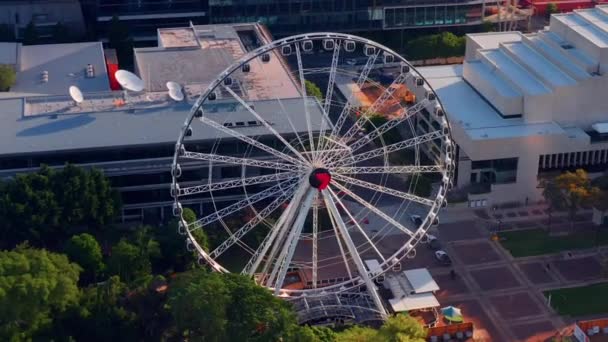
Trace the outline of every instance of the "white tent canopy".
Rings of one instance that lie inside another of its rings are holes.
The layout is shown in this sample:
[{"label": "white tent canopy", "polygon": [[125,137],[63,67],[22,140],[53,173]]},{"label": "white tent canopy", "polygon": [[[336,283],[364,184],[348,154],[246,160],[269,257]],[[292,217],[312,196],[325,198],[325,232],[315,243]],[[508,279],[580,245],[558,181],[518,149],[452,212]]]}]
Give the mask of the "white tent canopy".
[{"label": "white tent canopy", "polygon": [[603,134],[608,133],[608,122],[604,122],[600,123],[596,123],[592,125],[592,128],[598,133]]},{"label": "white tent canopy", "polygon": [[428,292],[433,292],[439,290],[439,286],[433,279],[431,275],[426,268],[418,268],[420,269],[415,269],[403,271],[414,292],[417,294]]},{"label": "white tent canopy", "polygon": [[432,308],[439,307],[440,305],[433,293],[424,293],[420,294],[416,294],[407,296],[400,298],[388,299],[394,312],[399,312],[422,309]]}]

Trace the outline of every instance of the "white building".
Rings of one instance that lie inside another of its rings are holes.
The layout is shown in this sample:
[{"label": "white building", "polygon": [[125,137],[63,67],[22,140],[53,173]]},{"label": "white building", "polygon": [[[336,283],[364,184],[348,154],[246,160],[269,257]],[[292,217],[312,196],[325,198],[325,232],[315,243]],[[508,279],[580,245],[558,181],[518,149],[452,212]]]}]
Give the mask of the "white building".
[{"label": "white building", "polygon": [[[453,136],[458,145],[455,186],[467,193],[470,206],[482,206],[508,202],[532,202],[542,199],[539,181],[542,177],[569,169],[583,168],[591,172],[603,172],[608,164],[608,43],[608,6],[598,6],[592,9],[577,10],[571,13],[552,15],[549,26],[537,33],[503,32],[475,34],[468,35],[464,65],[428,67],[418,69],[437,92],[450,120]],[[423,130],[432,122],[425,122],[423,114],[419,120],[419,129]]]}]

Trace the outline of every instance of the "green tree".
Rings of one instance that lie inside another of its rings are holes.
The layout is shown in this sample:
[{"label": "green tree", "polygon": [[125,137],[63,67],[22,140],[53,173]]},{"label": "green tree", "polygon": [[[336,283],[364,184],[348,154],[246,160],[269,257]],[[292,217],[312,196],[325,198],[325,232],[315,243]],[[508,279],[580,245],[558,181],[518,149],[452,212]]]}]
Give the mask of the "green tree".
[{"label": "green tree", "polygon": [[257,285],[249,278],[236,274],[228,274],[210,273],[200,270],[193,270],[179,276],[170,289],[168,304],[178,327],[178,331],[192,339],[211,341],[275,341],[287,338],[296,328],[295,314],[288,303],[275,297],[267,290]]},{"label": "green tree", "polygon": [[22,245],[11,251],[0,251],[0,339],[4,341],[13,341],[28,340],[39,331],[46,329],[51,325],[54,316],[63,312],[77,304],[80,296],[77,284],[81,269],[78,265],[71,263],[65,255],[57,254],[42,250],[34,249]]},{"label": "green tree", "polygon": [[546,13],[548,18],[553,14],[558,12],[558,6],[554,3],[548,3],[546,9]]},{"label": "green tree", "polygon": [[142,248],[130,243],[124,238],[123,238],[112,248],[110,257],[107,262],[107,269],[109,274],[119,276],[121,280],[129,283],[137,279],[149,276],[151,272],[151,266],[150,261],[147,256],[141,254],[141,250]]},{"label": "green tree", "polygon": [[294,329],[292,336],[288,341],[295,342],[333,342],[336,340],[337,334],[331,329],[327,327],[317,326],[301,326]]},{"label": "green tree", "polygon": [[555,183],[565,196],[572,229],[574,228],[574,219],[579,209],[586,207],[592,204],[593,199],[597,197],[599,190],[597,187],[593,187],[586,171],[582,169],[578,169],[574,172],[570,172],[568,171],[555,178]]},{"label": "green tree", "polygon": [[67,43],[72,41],[72,37],[70,31],[63,23],[59,22],[53,27],[52,35],[53,41],[56,43]]},{"label": "green tree", "polygon": [[16,80],[16,74],[14,69],[11,65],[0,64],[0,91],[7,91],[15,84]]},{"label": "green tree", "polygon": [[226,340],[228,320],[227,309],[231,299],[230,290],[222,279],[222,275],[217,273],[206,273],[202,271],[193,271],[179,276],[171,286],[168,301],[168,305],[174,318],[178,331],[194,340],[217,341],[222,341]]},{"label": "green tree", "polygon": [[65,335],[71,336],[78,341],[130,341],[139,340],[136,332],[135,323],[137,318],[135,313],[128,309],[126,305],[129,291],[127,286],[122,282],[118,276],[114,276],[103,282],[92,285],[84,289],[79,310],[74,310],[71,314],[65,318],[63,323]]},{"label": "green tree", "polygon": [[407,44],[407,54],[410,59],[425,59],[441,57],[446,57],[463,56],[465,51],[466,39],[464,36],[457,36],[450,32],[441,32],[443,33],[431,35],[422,36],[412,40]]},{"label": "green tree", "polygon": [[[155,230],[163,257],[160,261],[163,265],[171,267],[175,271],[184,271],[195,259],[196,253],[187,251],[185,247],[186,236],[178,234],[178,220],[174,219],[166,226]],[[203,228],[192,231],[193,236],[205,251],[209,251],[209,238]],[[196,215],[190,208],[183,208],[183,216],[186,222],[191,223],[196,220]]]},{"label": "green tree", "polygon": [[103,270],[104,266],[102,259],[102,254],[100,246],[95,237],[87,233],[84,233],[79,235],[75,235],[70,238],[66,244],[65,251],[70,260],[80,265],[84,269],[83,278],[88,278],[87,280],[91,281],[95,280],[96,276]]},{"label": "green tree", "polygon": [[23,33],[23,39],[22,41],[24,45],[33,45],[38,43],[39,41],[39,35],[37,29],[35,25],[31,20],[26,27]]},{"label": "green tree", "polygon": [[309,96],[313,96],[317,98],[319,102],[323,102],[323,95],[320,89],[316,84],[311,81],[307,80],[305,80],[305,84],[306,94]]},{"label": "green tree", "polygon": [[368,327],[358,326],[354,326],[337,334],[335,341],[338,342],[373,342],[380,341],[378,338],[378,334],[377,330]]},{"label": "green tree", "polygon": [[426,340],[427,334],[423,326],[411,316],[399,315],[388,318],[387,320],[378,331],[379,340],[389,342],[425,342]]}]

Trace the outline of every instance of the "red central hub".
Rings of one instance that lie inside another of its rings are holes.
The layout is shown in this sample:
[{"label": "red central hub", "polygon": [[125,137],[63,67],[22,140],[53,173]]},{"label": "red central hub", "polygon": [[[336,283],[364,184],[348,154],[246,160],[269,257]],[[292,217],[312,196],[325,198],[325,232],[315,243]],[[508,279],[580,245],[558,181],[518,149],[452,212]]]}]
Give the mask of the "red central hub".
[{"label": "red central hub", "polygon": [[326,189],[331,180],[331,175],[327,169],[321,168],[319,168],[312,171],[309,177],[309,182],[311,186],[320,190]]}]

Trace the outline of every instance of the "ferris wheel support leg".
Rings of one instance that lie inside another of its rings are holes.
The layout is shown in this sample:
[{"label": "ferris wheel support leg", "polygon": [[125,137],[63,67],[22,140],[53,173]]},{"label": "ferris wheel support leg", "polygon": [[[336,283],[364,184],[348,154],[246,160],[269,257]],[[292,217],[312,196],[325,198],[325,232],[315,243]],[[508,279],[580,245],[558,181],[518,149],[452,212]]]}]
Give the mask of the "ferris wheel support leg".
[{"label": "ferris wheel support leg", "polygon": [[361,258],[356,249],[355,245],[350,237],[346,226],[340,215],[335,203],[328,189],[324,189],[323,192],[324,198],[326,205],[329,210],[330,215],[334,216],[334,218],[342,235],[348,249],[361,277],[365,283],[368,291],[373,300],[375,305],[383,318],[387,318],[387,313],[376,289],[375,285],[369,276]]},{"label": "ferris wheel support leg", "polygon": [[261,244],[244,269],[242,273],[252,275],[255,273],[271,245],[274,245],[264,271],[261,273],[266,274],[268,266],[276,252],[276,248],[277,244],[274,242],[277,236],[280,235],[279,240],[282,239],[285,230],[283,227],[290,224],[294,209],[300,202],[305,191],[308,185],[306,184],[302,184],[286,209],[280,217],[277,223]]},{"label": "ferris wheel support leg", "polygon": [[315,288],[317,287],[318,265],[318,207],[318,203],[319,195],[317,192],[315,195],[313,208],[312,229],[312,263],[312,287]]},{"label": "ferris wheel support leg", "polygon": [[[278,270],[276,281],[274,286],[275,288],[274,294],[278,295],[282,286],[288,269],[292,259],[306,218],[311,207],[314,195],[317,190],[311,187],[310,187],[307,192],[302,203],[301,203],[298,214],[291,230],[285,241],[283,250],[281,252],[277,261],[278,267],[274,266],[273,275],[278,268]],[[274,277],[271,275],[270,280]]]}]

